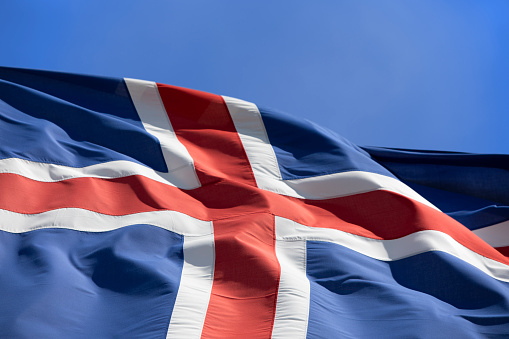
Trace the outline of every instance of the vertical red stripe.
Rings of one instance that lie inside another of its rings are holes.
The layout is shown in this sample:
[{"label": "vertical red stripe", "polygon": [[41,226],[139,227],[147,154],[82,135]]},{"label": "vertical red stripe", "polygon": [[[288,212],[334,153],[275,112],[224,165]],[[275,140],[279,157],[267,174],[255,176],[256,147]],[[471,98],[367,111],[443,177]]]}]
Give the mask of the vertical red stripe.
[{"label": "vertical red stripe", "polygon": [[214,225],[215,251],[216,255],[214,279],[209,305],[202,334],[203,338],[270,338],[273,325],[280,270],[275,253],[274,228],[274,217],[269,212],[227,217],[229,211],[219,206],[239,206],[247,199],[255,200],[254,211],[258,204],[263,206],[264,199],[257,193],[255,179],[240,139],[235,129],[233,122],[222,97],[206,93],[164,85],[158,85],[162,100],[176,134],[187,149],[193,159],[202,188],[187,193],[191,195],[198,194]]},{"label": "vertical red stripe", "polygon": [[158,84],[158,88],[165,108],[168,113],[171,123],[179,139],[185,146],[194,160],[198,176],[203,186],[221,179],[231,180],[240,183],[256,186],[254,177],[245,152],[225,103],[221,96],[198,91],[171,86]]},{"label": "vertical red stripe", "polygon": [[270,338],[271,336],[276,306],[280,267],[275,254],[274,225],[274,217],[269,214],[254,214],[214,222],[216,254],[216,262],[215,273],[210,302],[202,334],[202,338]]}]

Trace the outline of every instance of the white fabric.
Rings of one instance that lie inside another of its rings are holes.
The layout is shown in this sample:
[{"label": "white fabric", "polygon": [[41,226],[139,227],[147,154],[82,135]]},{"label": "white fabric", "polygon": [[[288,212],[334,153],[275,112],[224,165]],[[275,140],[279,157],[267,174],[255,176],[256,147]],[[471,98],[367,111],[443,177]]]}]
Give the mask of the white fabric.
[{"label": "white fabric", "polygon": [[196,183],[193,176],[189,176],[189,167],[184,167],[178,168],[168,173],[157,172],[150,168],[137,163],[123,160],[113,161],[96,164],[79,168],[48,163],[43,163],[17,158],[8,158],[6,159],[0,159],[0,173],[10,173],[19,175],[34,180],[42,182],[55,182],[75,178],[89,177],[110,179],[135,175],[140,175],[159,182],[185,189],[189,189]]},{"label": "white fabric", "polygon": [[305,226],[284,218],[276,217],[276,241],[300,241],[304,239],[308,241],[322,241],[334,243],[351,249],[362,254],[378,260],[392,261],[431,251],[440,251],[454,256],[475,267],[494,278],[503,281],[509,282],[509,267],[502,263],[485,257],[463,246],[447,234],[434,230],[426,230],[413,233],[401,238],[390,240],[381,240],[368,238],[337,230]]},{"label": "white fabric", "polygon": [[175,211],[161,211],[147,212],[118,216],[107,215],[78,208],[63,208],[36,214],[23,214],[0,209],[0,230],[15,233],[19,233],[48,228],[61,228],[86,232],[105,232],[136,224],[147,224],[166,229],[184,236],[183,253],[184,261],[181,280],[168,331],[168,338],[198,338],[201,334],[208,306],[213,281],[215,257],[213,227],[212,222],[203,221]]},{"label": "white fabric", "polygon": [[157,85],[153,82],[126,78],[124,79],[136,109],[146,131],[154,136],[159,140],[164,158],[168,169],[168,173],[157,173],[163,178],[169,182],[180,188],[189,189],[201,187],[195,171],[193,160],[185,147],[177,138],[160,97]]},{"label": "white fabric", "polygon": [[454,256],[477,268],[483,272],[500,281],[509,282],[509,266],[480,255],[463,246],[448,235],[441,232],[432,230],[417,232],[401,238],[392,240],[380,240],[367,238],[337,230],[305,226],[291,220],[276,216],[275,220],[276,234],[276,254],[281,267],[281,275],[272,338],[305,338],[307,331],[309,312],[310,288],[306,273],[306,266],[307,258],[306,241],[320,241],[334,243],[351,249],[359,253],[378,260],[387,261],[393,261],[430,251],[441,251]]},{"label": "white fabric", "polygon": [[254,104],[241,100],[223,96],[233,121],[249,160],[256,180],[257,186],[262,189],[280,194],[298,198],[321,200],[379,190],[385,190],[398,193],[436,209],[432,204],[399,180],[383,175],[361,171],[352,171],[292,180],[283,180],[279,168],[276,156],[268,138],[260,113]]},{"label": "white fabric", "polygon": [[306,338],[309,311],[310,293],[310,284],[306,274],[306,240],[302,239],[294,241],[285,241],[277,235],[278,229],[281,229],[281,223],[285,223],[287,219],[279,218],[276,225],[276,255],[281,267],[281,271],[276,309],[272,334],[272,338]]},{"label": "white fabric", "polygon": [[201,236],[188,236],[184,238],[184,266],[178,293],[167,333],[167,338],[197,338],[201,337],[202,330],[206,315],[213,283],[215,258],[213,233]]},{"label": "white fabric", "polygon": [[259,187],[261,186],[258,182],[261,178],[266,177],[282,180],[281,174],[277,162],[276,156],[267,136],[263,123],[262,118],[255,104],[234,98],[223,96],[233,121],[251,165],[255,178]]},{"label": "white fabric", "polygon": [[486,242],[493,247],[502,247],[509,246],[509,221],[504,221],[504,222],[493,225],[475,230],[472,232],[474,233]]}]

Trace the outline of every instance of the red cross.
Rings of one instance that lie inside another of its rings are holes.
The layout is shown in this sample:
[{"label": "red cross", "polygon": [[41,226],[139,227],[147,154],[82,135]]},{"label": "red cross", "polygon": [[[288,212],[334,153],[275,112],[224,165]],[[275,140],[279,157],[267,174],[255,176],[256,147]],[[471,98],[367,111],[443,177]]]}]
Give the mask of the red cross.
[{"label": "red cross", "polygon": [[274,216],[281,216],[309,226],[332,228],[375,239],[387,239],[398,238],[419,230],[434,229],[447,233],[466,246],[472,241],[453,221],[433,209],[394,193],[382,190],[327,200],[304,200],[280,195],[257,188],[249,162],[222,97],[201,92],[164,85],[158,85],[161,96],[175,132],[194,160],[201,187],[193,190],[184,190],[156,182],[141,176],[131,176],[114,179],[78,178],[55,183],[38,182],[13,174],[0,175],[0,185],[5,193],[0,196],[1,206],[14,212],[31,214],[64,207],[75,207],[112,215],[121,215],[158,210],[175,210],[202,220],[213,221],[216,259],[213,287],[202,335],[208,338],[240,337],[267,338],[271,336],[277,299],[280,269],[275,253]]}]

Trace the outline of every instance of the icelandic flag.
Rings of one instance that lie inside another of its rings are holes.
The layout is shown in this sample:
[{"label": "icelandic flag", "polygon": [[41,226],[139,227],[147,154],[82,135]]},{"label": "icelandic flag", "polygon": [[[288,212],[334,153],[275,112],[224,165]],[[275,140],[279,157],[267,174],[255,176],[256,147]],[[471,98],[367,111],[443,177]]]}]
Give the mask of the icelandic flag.
[{"label": "icelandic flag", "polygon": [[0,338],[477,338],[505,338],[509,336],[509,214],[509,156],[361,147],[315,124],[238,99],[141,80],[111,78],[0,67]]}]

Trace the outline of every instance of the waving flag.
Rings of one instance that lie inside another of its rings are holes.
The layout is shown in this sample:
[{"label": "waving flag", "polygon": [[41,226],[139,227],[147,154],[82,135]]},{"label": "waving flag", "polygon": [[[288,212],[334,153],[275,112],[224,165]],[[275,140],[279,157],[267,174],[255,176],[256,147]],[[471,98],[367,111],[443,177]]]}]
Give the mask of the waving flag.
[{"label": "waving flag", "polygon": [[481,155],[359,147],[314,124],[237,99],[142,80],[104,78],[41,71],[0,68],[0,334],[6,338],[307,338],[503,338],[509,333],[509,231],[509,157],[502,155]]}]

